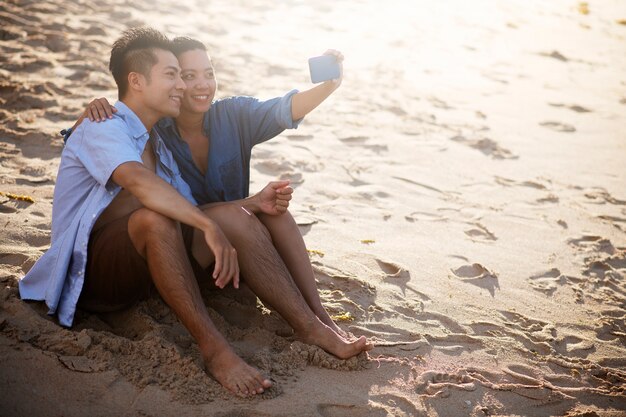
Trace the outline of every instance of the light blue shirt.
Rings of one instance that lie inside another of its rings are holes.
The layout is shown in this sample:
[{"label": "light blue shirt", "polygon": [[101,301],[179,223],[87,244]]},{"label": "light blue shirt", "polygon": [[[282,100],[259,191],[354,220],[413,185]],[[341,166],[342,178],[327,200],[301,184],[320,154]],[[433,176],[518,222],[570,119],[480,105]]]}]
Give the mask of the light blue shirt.
[{"label": "light blue shirt", "polygon": [[202,173],[194,163],[189,146],[180,136],[173,119],[165,118],[158,122],[154,129],[160,134],[173,154],[184,178],[191,188],[194,198],[201,204],[242,199],[247,197],[249,192],[251,151],[253,146],[270,139],[287,129],[297,128],[302,119],[293,121],[291,109],[292,98],[299,90],[292,90],[283,96],[264,101],[252,97],[238,96],[215,101],[204,115],[204,133],[209,138],[208,165],[207,173]]},{"label": "light blue shirt", "polygon": [[[51,315],[57,314],[60,324],[68,327],[72,325],[78,300],[82,289],[87,261],[87,251],[90,234],[95,222],[104,209],[112,202],[122,188],[111,180],[112,172],[122,164],[128,162],[142,163],[141,155],[150,136],[145,127],[135,113],[122,102],[116,102],[117,111],[108,123],[93,123],[85,119],[72,135],[62,153],[53,202],[51,247],[36,263],[19,284],[21,299],[45,300]],[[175,188],[183,196],[195,205],[189,186],[183,180],[171,153],[157,133],[153,133],[155,150],[157,157],[156,174]]]}]

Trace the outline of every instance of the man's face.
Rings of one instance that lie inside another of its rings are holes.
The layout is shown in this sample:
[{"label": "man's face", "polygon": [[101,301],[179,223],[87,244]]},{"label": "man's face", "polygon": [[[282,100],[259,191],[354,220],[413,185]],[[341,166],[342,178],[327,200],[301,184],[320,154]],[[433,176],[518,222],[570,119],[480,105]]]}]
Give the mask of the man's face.
[{"label": "man's face", "polygon": [[154,51],[158,61],[151,69],[149,80],[146,80],[146,85],[143,96],[145,105],[154,111],[158,113],[158,117],[176,117],[180,112],[180,108],[185,88],[185,84],[180,77],[180,66],[174,54],[169,51],[158,49]]},{"label": "man's face", "polygon": [[181,108],[184,112],[203,113],[209,110],[215,94],[217,88],[217,84],[214,73],[214,69],[207,53],[203,50],[198,49],[185,52],[178,56],[181,68],[181,75],[186,87]]}]

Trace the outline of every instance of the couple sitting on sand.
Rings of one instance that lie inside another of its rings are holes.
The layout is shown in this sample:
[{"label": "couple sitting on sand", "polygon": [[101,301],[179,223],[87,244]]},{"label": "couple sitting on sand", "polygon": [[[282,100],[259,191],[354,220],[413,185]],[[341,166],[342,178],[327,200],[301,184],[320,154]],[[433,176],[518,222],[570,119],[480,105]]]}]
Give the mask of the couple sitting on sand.
[{"label": "couple sitting on sand", "polygon": [[217,87],[212,64],[203,44],[187,37],[170,40],[152,28],[128,29],[113,45],[109,66],[118,88],[119,100],[112,109],[105,100],[94,100],[84,114],[89,119],[77,124],[63,151],[54,194],[51,247],[20,282],[21,298],[44,300],[63,326],[71,326],[77,306],[97,313],[129,307],[156,289],[197,342],[207,369],[224,387],[239,395],[257,395],[272,386],[270,380],[238,357],[212,322],[200,294],[198,281],[211,274],[216,287],[223,288],[231,283],[238,289],[241,275],[247,286],[265,303],[274,308],[291,325],[300,341],[318,346],[342,359],[352,357],[373,347],[364,337],[355,339],[339,329],[322,306],[303,239],[287,208],[293,191],[286,181],[271,182],[257,194],[248,198],[251,147],[295,126],[339,86],[341,80],[329,81],[303,92],[293,91],[282,97],[262,102],[250,97],[236,97],[212,102]]}]

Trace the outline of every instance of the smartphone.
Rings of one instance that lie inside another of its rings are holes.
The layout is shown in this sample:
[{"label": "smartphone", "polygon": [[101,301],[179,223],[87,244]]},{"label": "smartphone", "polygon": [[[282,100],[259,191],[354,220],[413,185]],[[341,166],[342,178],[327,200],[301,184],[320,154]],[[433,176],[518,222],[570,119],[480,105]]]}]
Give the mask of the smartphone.
[{"label": "smartphone", "polygon": [[312,83],[317,83],[341,77],[340,76],[340,68],[335,56],[331,55],[324,55],[320,56],[309,58],[309,66],[311,79]]}]

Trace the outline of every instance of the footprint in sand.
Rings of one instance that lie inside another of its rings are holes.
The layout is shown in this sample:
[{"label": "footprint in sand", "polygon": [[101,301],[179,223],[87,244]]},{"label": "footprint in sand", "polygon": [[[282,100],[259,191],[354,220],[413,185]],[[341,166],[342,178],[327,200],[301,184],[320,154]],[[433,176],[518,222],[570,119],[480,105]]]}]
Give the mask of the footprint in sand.
[{"label": "footprint in sand", "polygon": [[553,268],[551,270],[535,274],[529,277],[529,281],[532,288],[536,290],[551,296],[558,288],[566,283],[566,277],[562,275],[559,269]]},{"label": "footprint in sand", "polygon": [[536,202],[541,204],[552,203],[557,203],[560,201],[559,197],[554,194],[551,193],[546,196],[538,199],[537,198]]},{"label": "footprint in sand", "polygon": [[546,121],[538,123],[542,126],[558,132],[571,133],[576,131],[575,127],[571,125],[555,121]]},{"label": "footprint in sand", "polygon": [[487,242],[496,241],[497,237],[490,231],[486,227],[479,223],[472,223],[473,228],[464,231],[465,234],[475,241],[482,241]]},{"label": "footprint in sand", "polygon": [[378,265],[384,274],[383,277],[386,278],[410,278],[410,273],[403,267],[394,262],[390,261],[386,261],[378,259],[375,259]]},{"label": "footprint in sand", "polygon": [[17,267],[25,271],[30,270],[35,261],[37,257],[21,253],[0,253],[0,264],[9,265]]},{"label": "footprint in sand", "polygon": [[591,112],[593,111],[582,106],[574,104],[575,105],[568,105],[560,103],[548,103],[550,106],[562,108],[566,108],[575,112],[580,113],[586,113]]},{"label": "footprint in sand", "polygon": [[400,107],[396,106],[391,106],[387,107],[384,107],[384,111],[385,110],[397,116],[407,116],[408,114],[405,110]]},{"label": "footprint in sand", "polygon": [[488,290],[492,297],[495,296],[495,290],[499,288],[498,276],[496,272],[491,271],[479,263],[472,263],[474,264],[461,266],[455,269],[451,269],[452,274],[463,281],[480,287],[481,288]]},{"label": "footprint in sand", "polygon": [[358,187],[371,184],[370,183],[362,180],[360,178],[363,174],[368,172],[368,168],[363,167],[357,164],[352,164],[349,166],[341,166],[346,172],[346,174],[353,180],[349,183],[351,186]]},{"label": "footprint in sand", "polygon": [[346,272],[318,261],[312,261],[312,265],[315,275],[316,281],[320,289],[320,296],[325,307],[332,314],[337,314],[350,313],[351,317],[356,318],[362,317],[371,306],[375,306],[376,291],[376,287],[364,280],[359,278],[351,272]]},{"label": "footprint in sand", "polygon": [[567,240],[567,244],[581,251],[592,252],[603,252],[610,255],[614,254],[617,250],[609,240],[595,235],[583,235],[582,237],[569,239]]},{"label": "footprint in sand", "polygon": [[501,328],[505,333],[511,336],[531,352],[535,353],[546,354],[551,353],[555,350],[550,344],[556,339],[557,332],[554,326],[547,322],[527,317],[519,313],[511,311],[500,311],[500,313],[505,320],[503,323],[505,327]]},{"label": "footprint in sand", "polygon": [[615,216],[604,215],[600,215],[596,217],[609,223],[613,226],[621,231],[622,231],[626,232],[626,218],[619,217]]},{"label": "footprint in sand", "polygon": [[626,278],[626,258],[623,253],[618,253],[614,255],[600,260],[591,260],[587,261],[586,268],[583,272],[583,275],[593,277],[597,277],[601,280],[608,278],[612,278],[619,283],[623,283],[624,278]]},{"label": "footprint in sand", "polygon": [[16,184],[40,184],[45,183],[51,181],[51,176],[47,172],[46,168],[42,166],[37,167],[26,167],[20,169],[20,176],[16,178]]},{"label": "footprint in sand", "polygon": [[488,138],[476,139],[468,139],[460,135],[450,138],[450,140],[460,143],[480,151],[485,155],[492,157],[494,159],[518,159],[518,156],[513,154],[511,151],[502,147],[496,142]]},{"label": "footprint in sand", "polygon": [[454,108],[450,106],[444,101],[438,98],[434,97],[429,97],[428,100],[433,106],[442,109],[449,110],[454,109]]},{"label": "footprint in sand", "polygon": [[574,335],[569,335],[562,337],[558,338],[555,342],[555,347],[557,352],[563,355],[569,356],[570,355],[585,358],[591,353],[595,351],[595,346],[593,342],[586,340]]},{"label": "footprint in sand", "polygon": [[339,140],[349,146],[354,146],[358,147],[362,149],[367,149],[379,154],[384,151],[388,151],[388,146],[383,144],[369,144],[367,143],[371,138],[367,136],[348,136],[350,137],[339,138]]},{"label": "footprint in sand", "polygon": [[368,136],[351,136],[347,137],[339,138],[340,141],[346,144],[351,145],[360,145],[366,142],[370,139]]},{"label": "footprint in sand", "polygon": [[480,264],[478,263],[474,263],[471,265],[464,265],[455,269],[451,269],[452,272],[456,277],[464,279],[471,278],[469,279],[486,278],[493,278],[497,279],[497,274],[489,270]]},{"label": "footprint in sand", "polygon": [[397,301],[389,308],[396,313],[402,316],[407,320],[414,320],[416,316],[424,311],[424,304],[422,301],[414,299],[414,297],[408,298],[398,295],[397,297],[394,293],[394,298]]},{"label": "footprint in sand", "polygon": [[622,309],[618,309],[614,310],[606,310],[602,311],[599,319],[597,320],[595,329],[598,339],[605,341],[619,339],[622,343],[622,345],[626,345],[626,312]]},{"label": "footprint in sand", "polygon": [[455,373],[444,373],[430,370],[421,374],[416,380],[415,391],[419,394],[440,398],[445,398],[450,396],[450,389],[454,389],[462,391],[475,391],[477,387],[476,380],[464,371],[458,371]]},{"label": "footprint in sand", "polygon": [[410,282],[411,276],[410,272],[404,267],[395,262],[386,260],[375,259],[376,264],[381,269],[377,272],[384,282],[394,285],[399,287],[403,294],[406,292],[408,283]]},{"label": "footprint in sand", "polygon": [[424,212],[417,211],[405,216],[405,220],[409,222],[424,221],[446,221],[449,219],[439,214]]},{"label": "footprint in sand", "polygon": [[528,181],[518,181],[511,179],[499,176],[495,176],[495,182],[501,185],[506,186],[520,186],[538,189],[542,190],[546,190],[547,188],[545,185],[540,183],[541,182],[526,180]]},{"label": "footprint in sand", "polygon": [[597,204],[602,204],[609,203],[615,205],[626,205],[626,200],[622,200],[614,198],[606,189],[599,187],[595,187],[595,188],[585,192],[584,195],[587,199],[592,200],[591,202]]},{"label": "footprint in sand", "polygon": [[380,414],[381,416],[413,416],[426,415],[426,410],[424,410],[422,405],[419,409],[409,399],[402,395],[388,394],[384,394],[380,395],[368,395],[368,401],[373,413],[367,413],[362,415],[373,416],[377,416],[376,411],[377,409],[381,409],[385,412]]},{"label": "footprint in sand", "polygon": [[550,52],[543,52],[539,53],[539,55],[557,60],[564,62],[568,62],[570,60],[558,51],[554,50]]},{"label": "footprint in sand", "polygon": [[283,180],[290,180],[292,186],[300,184],[304,182],[302,173],[297,171],[309,171],[307,172],[315,171],[315,169],[310,167],[308,163],[304,162],[300,164],[297,162],[290,162],[283,159],[279,161],[269,160],[264,160],[253,165],[255,169],[264,174],[273,176]]}]

